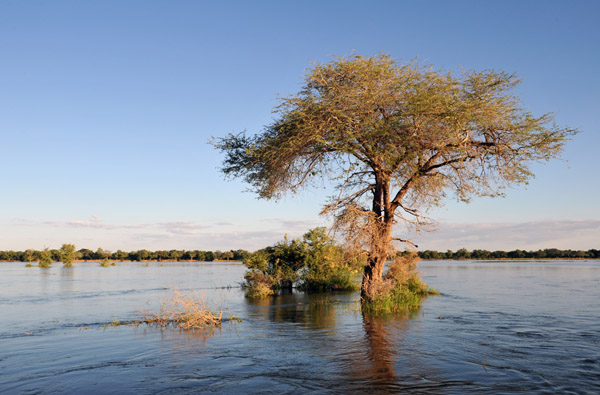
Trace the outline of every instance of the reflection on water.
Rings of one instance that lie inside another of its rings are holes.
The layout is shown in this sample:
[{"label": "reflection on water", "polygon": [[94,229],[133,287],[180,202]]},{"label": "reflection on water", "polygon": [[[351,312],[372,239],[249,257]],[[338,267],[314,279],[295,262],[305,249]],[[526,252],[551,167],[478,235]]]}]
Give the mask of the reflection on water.
[{"label": "reflection on water", "polygon": [[[427,262],[420,266],[426,282],[443,293],[426,300],[419,312],[383,317],[360,314],[357,293],[308,295],[297,292],[260,300],[248,300],[236,285],[246,269],[240,264],[197,264],[165,263],[165,267],[139,264],[122,264],[115,268],[101,268],[94,265],[77,265],[72,268],[26,269],[20,264],[0,264],[0,295],[4,320],[0,321],[0,371],[0,393],[94,392],[98,393],[247,392],[354,392],[463,393],[560,392],[595,393],[600,391],[600,265],[593,263],[479,263]],[[242,323],[226,323],[210,332],[148,327],[105,327],[106,323],[136,319],[139,310],[156,310],[175,288],[186,291],[202,290],[209,302],[218,303],[226,313],[243,318]]]},{"label": "reflection on water", "polygon": [[372,377],[375,383],[388,383],[396,381],[396,373],[394,369],[395,356],[394,353],[395,347],[393,347],[388,330],[388,324],[382,317],[371,317],[367,314],[363,314],[363,325],[367,347],[367,351],[369,366],[365,371],[366,377]]},{"label": "reflection on water", "polygon": [[308,294],[293,292],[288,292],[278,296],[261,299],[246,299],[249,317],[260,317],[274,322],[300,324],[310,329],[325,330],[334,331],[336,326],[336,316],[334,307],[338,304],[343,303],[346,305],[354,302],[347,300],[350,298],[355,298],[355,294],[340,294],[339,297],[343,298],[343,301],[335,298],[334,296],[325,294]]}]

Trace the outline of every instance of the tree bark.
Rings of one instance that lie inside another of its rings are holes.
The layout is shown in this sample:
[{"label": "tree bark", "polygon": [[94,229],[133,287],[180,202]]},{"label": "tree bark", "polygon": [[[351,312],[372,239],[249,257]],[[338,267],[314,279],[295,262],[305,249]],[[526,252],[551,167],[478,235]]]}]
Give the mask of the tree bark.
[{"label": "tree bark", "polygon": [[377,235],[372,242],[367,263],[364,270],[361,292],[361,298],[365,301],[372,301],[378,294],[383,284],[383,269],[388,256],[389,247],[391,240],[391,233],[392,227],[391,223],[383,223]]},{"label": "tree bark", "polygon": [[388,256],[389,247],[391,242],[391,235],[393,223],[393,211],[389,199],[389,179],[386,177],[381,177],[377,174],[373,200],[373,211],[376,217],[376,222],[374,226],[368,260],[364,269],[363,280],[361,290],[361,299],[364,301],[372,301],[380,291],[383,284],[383,269]]}]

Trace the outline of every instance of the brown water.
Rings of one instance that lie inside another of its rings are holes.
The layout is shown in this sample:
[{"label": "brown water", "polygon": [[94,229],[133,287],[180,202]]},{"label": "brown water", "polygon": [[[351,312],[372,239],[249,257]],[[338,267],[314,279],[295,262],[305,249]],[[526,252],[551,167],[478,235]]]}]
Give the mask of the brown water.
[{"label": "brown water", "polygon": [[[443,293],[425,300],[419,313],[375,318],[361,315],[356,294],[318,295],[291,294],[260,301],[248,301],[237,286],[246,270],[241,264],[207,263],[177,263],[149,264],[123,263],[116,267],[101,268],[94,264],[78,264],[73,268],[25,268],[23,263],[0,263],[0,393],[169,393],[192,392],[257,393],[315,392],[330,393],[366,392],[451,393],[600,393],[600,264],[592,262],[441,262],[421,262],[420,269],[426,282]],[[141,309],[154,310],[177,289],[199,295],[244,320],[240,323],[227,323],[213,332],[185,332],[147,327],[105,326],[116,320],[134,320]]]}]

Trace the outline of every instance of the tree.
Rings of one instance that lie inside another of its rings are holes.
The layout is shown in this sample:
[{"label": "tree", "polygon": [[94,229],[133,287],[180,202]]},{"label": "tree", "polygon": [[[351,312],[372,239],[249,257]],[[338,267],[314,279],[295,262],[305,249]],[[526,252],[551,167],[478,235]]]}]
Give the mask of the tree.
[{"label": "tree", "polygon": [[382,272],[393,240],[411,241],[392,237],[393,224],[400,222],[419,228],[429,221],[424,215],[431,206],[440,205],[448,192],[453,192],[459,200],[467,201],[474,196],[498,196],[507,185],[527,182],[532,176],[530,164],[558,157],[565,142],[576,130],[556,126],[551,115],[533,116],[522,108],[511,90],[519,82],[515,75],[500,71],[465,71],[453,74],[415,63],[401,65],[385,54],[372,57],[352,56],[313,66],[305,77],[305,84],[298,94],[282,98],[274,121],[261,133],[251,136],[242,133],[215,139],[212,144],[226,154],[221,171],[227,176],[243,178],[261,198],[277,199],[287,192],[293,193],[319,181],[330,181],[337,190],[321,213],[333,216],[334,230],[343,232],[347,239],[366,248],[370,256],[364,270],[361,294],[364,300],[372,300],[382,287]]},{"label": "tree", "polygon": [[40,252],[39,266],[43,268],[50,268],[53,262],[51,250],[50,252],[49,248],[46,248]]},{"label": "tree", "polygon": [[119,249],[113,255],[113,259],[119,260],[122,261],[126,259],[128,254],[125,252]]},{"label": "tree", "polygon": [[24,253],[24,257],[27,261],[30,265],[34,257],[35,251],[31,249],[27,249]]},{"label": "tree", "polygon": [[60,254],[61,260],[66,267],[71,267],[76,253],[75,245],[71,244],[63,244],[60,249]]}]

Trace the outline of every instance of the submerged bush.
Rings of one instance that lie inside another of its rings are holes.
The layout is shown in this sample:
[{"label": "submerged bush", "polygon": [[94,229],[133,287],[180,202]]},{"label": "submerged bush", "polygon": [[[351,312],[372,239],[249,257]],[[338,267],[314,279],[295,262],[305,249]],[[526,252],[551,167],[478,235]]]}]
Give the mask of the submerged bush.
[{"label": "submerged bush", "polygon": [[102,267],[116,266],[116,263],[114,262],[110,263],[109,259],[108,258],[104,258],[100,263],[99,265]]},{"label": "submerged bush", "polygon": [[[214,327],[220,327],[223,320],[222,315],[222,311],[215,313],[208,308],[204,298],[196,299],[190,296],[184,294],[179,291],[175,291],[171,300],[163,303],[159,313],[145,313],[143,322],[147,324],[152,324],[160,326],[166,326],[173,325],[179,328],[188,330],[191,329],[202,329]],[[240,320],[233,317],[233,320]]]},{"label": "submerged bush", "polygon": [[416,253],[412,253],[397,257],[390,264],[387,272],[384,276],[382,285],[374,299],[369,302],[363,302],[362,307],[363,311],[377,313],[406,312],[418,309],[423,299],[429,295],[440,293],[430,288],[421,279],[417,270],[417,264],[420,259]]},{"label": "submerged bush", "polygon": [[50,252],[48,248],[45,248],[42,252],[41,250],[40,256],[39,267],[44,268],[50,268],[53,262],[51,251]]},{"label": "submerged bush", "polygon": [[260,271],[254,270],[246,272],[245,277],[244,275],[245,282],[242,286],[246,291],[247,296],[251,298],[260,298],[270,296],[275,293],[275,285],[273,279],[268,275]]},{"label": "submerged bush", "polygon": [[358,286],[355,281],[355,277],[359,273],[364,263],[360,256],[344,249],[325,233],[325,228],[316,228],[308,232],[300,239],[288,240],[287,238],[273,246],[265,248],[247,256],[244,262],[250,270],[246,273],[244,286],[248,297],[264,297],[272,295],[281,290],[289,290],[295,285],[300,289],[311,292],[338,290],[356,290]]}]

